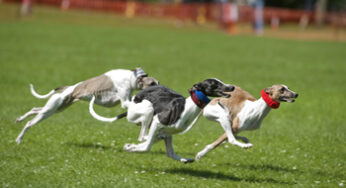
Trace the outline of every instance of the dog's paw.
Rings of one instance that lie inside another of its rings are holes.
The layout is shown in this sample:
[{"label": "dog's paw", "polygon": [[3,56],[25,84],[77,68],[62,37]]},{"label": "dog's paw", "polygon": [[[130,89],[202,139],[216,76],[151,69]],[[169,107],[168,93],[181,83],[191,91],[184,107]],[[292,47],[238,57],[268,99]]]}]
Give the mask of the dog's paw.
[{"label": "dog's paw", "polygon": [[190,163],[194,162],[194,159],[186,158],[181,158],[180,161],[186,164],[186,163]]},{"label": "dog's paw", "polygon": [[20,144],[21,142],[21,138],[17,138],[16,141],[17,144]]},{"label": "dog's paw", "polygon": [[134,151],[136,145],[134,144],[125,144],[123,148],[125,151],[132,152]]},{"label": "dog's paw", "polygon": [[245,143],[247,144],[243,144],[242,148],[246,149],[251,148],[254,146],[250,143]]},{"label": "dog's paw", "polygon": [[242,141],[245,143],[249,144],[250,142],[251,141],[247,138],[245,137],[242,137]]},{"label": "dog's paw", "polygon": [[22,120],[19,116],[15,121],[15,123],[18,123],[22,121]]},{"label": "dog's paw", "polygon": [[195,159],[197,161],[198,161],[205,155],[201,152],[200,152],[196,154]]}]

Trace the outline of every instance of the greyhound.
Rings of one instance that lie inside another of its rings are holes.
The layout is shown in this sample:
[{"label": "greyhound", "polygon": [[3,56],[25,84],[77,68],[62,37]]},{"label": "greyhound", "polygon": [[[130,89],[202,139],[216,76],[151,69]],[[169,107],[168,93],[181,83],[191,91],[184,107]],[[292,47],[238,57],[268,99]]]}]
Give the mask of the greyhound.
[{"label": "greyhound", "polygon": [[[262,121],[270,111],[272,108],[276,109],[280,106],[280,102],[294,102],[298,95],[298,94],[288,89],[288,87],[284,85],[274,85],[261,91],[261,98],[257,100],[248,93],[236,85],[231,98],[214,98],[204,109],[203,116],[210,120],[219,122],[225,131],[225,133],[218,139],[211,144],[208,145],[195,156],[196,161],[199,160],[210,151],[217,147],[228,139],[228,143],[244,148],[249,148],[253,146],[246,137],[242,137],[237,135],[240,131],[259,129]],[[241,139],[244,143],[239,142],[235,139]]]},{"label": "greyhound", "polygon": [[[172,144],[172,135],[183,132],[187,132],[195,123],[200,115],[201,110],[203,109],[210,100],[207,96],[216,97],[230,97],[230,94],[224,92],[232,92],[235,87],[225,84],[217,79],[207,79],[202,82],[196,84],[189,90],[190,94],[190,97],[186,98],[172,90],[162,85],[152,86],[141,91],[136,95],[135,95],[130,103],[127,113],[127,118],[129,122],[141,124],[142,128],[139,138],[143,142],[139,144],[125,144],[124,150],[131,152],[143,152],[150,151],[152,144],[162,139],[164,140],[168,157],[185,163],[195,161],[192,159],[182,158],[175,154]],[[93,98],[90,103],[90,107],[92,108]]]}]

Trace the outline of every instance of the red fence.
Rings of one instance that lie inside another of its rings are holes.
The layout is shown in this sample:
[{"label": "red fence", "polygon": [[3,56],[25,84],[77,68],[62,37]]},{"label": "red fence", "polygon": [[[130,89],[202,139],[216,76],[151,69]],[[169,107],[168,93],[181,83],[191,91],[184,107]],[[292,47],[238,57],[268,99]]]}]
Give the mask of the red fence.
[{"label": "red fence", "polygon": [[[227,7],[230,4],[220,4],[212,3],[208,4],[194,3],[173,4],[151,3],[145,3],[130,1],[91,0],[32,0],[34,3],[55,6],[64,9],[84,9],[91,10],[106,11],[124,14],[129,17],[135,16],[135,15],[159,17],[169,17],[178,19],[183,21],[186,20],[192,20],[201,23],[207,21],[211,21],[219,23],[223,23],[228,20],[226,17],[230,17],[230,13]],[[309,12],[298,10],[265,7],[263,10],[263,18],[265,22],[270,23],[273,19],[278,20],[281,22],[293,22],[298,23],[304,18],[313,21],[315,17],[313,12]],[[253,22],[253,8],[249,6],[238,6],[237,8],[238,12],[237,21],[244,22]],[[326,13],[326,22],[328,23],[346,26],[346,12],[342,13]],[[21,2],[21,0],[4,0],[8,2]]]}]

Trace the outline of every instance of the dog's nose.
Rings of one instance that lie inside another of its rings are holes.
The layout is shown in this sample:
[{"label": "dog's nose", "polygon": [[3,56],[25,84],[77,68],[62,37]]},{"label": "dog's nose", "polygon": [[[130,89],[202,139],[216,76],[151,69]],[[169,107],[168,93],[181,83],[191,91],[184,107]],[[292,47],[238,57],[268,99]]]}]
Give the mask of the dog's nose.
[{"label": "dog's nose", "polygon": [[295,98],[297,98],[298,97],[298,93],[295,93]]},{"label": "dog's nose", "polygon": [[228,85],[227,91],[230,92],[234,91],[235,87],[231,85]]}]

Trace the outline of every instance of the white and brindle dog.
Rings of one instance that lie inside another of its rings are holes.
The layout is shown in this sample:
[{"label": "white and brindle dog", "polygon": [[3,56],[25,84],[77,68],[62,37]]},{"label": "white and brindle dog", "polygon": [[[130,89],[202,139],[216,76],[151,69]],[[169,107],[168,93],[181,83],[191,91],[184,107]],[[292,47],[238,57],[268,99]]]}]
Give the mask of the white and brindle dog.
[{"label": "white and brindle dog", "polygon": [[[129,122],[141,124],[142,128],[139,138],[143,142],[139,144],[125,144],[124,150],[131,152],[143,152],[150,151],[152,144],[162,139],[164,140],[166,148],[167,155],[176,160],[183,162],[193,162],[194,159],[182,158],[175,154],[172,143],[172,135],[175,134],[188,131],[194,124],[200,115],[200,113],[204,106],[211,100],[206,96],[217,97],[230,97],[230,93],[224,93],[233,91],[234,87],[230,85],[227,85],[217,79],[207,79],[202,82],[195,84],[190,90],[190,97],[186,98],[172,90],[162,85],[154,86],[145,89],[141,91],[134,97],[129,106],[127,113],[127,118]],[[89,106],[92,106],[93,101],[92,99]],[[94,110],[91,107],[90,110]]]},{"label": "white and brindle dog", "polygon": [[89,101],[94,96],[96,96],[96,104],[107,107],[111,107],[121,103],[121,108],[127,108],[130,103],[131,97],[133,91],[143,89],[149,86],[157,85],[158,81],[152,77],[148,77],[146,73],[140,68],[136,68],[135,70],[131,70],[117,69],[109,71],[99,76],[83,81],[71,86],[64,86],[51,90],[48,94],[44,95],[37,94],[34,89],[32,84],[30,84],[31,92],[36,98],[45,99],[50,97],[44,107],[35,107],[24,115],[16,119],[17,123],[32,115],[36,115],[32,120],[28,121],[16,140],[19,145],[25,133],[29,128],[52,115],[53,113],[61,111],[72,104],[79,100]]},{"label": "white and brindle dog", "polygon": [[[280,102],[294,102],[298,95],[298,94],[288,89],[288,87],[284,85],[274,85],[271,87],[265,88],[261,93],[261,98],[257,99],[253,97],[247,92],[236,86],[234,91],[232,93],[232,97],[228,98],[214,98],[204,109],[203,116],[210,120],[215,121],[220,123],[225,132],[222,136],[212,143],[208,145],[194,157],[199,160],[210,151],[217,147],[228,139],[228,143],[244,148],[249,148],[253,146],[246,137],[237,136],[241,131],[259,129],[262,121],[273,107],[273,109],[279,108]],[[237,141],[237,139],[241,139],[244,143]]]}]

